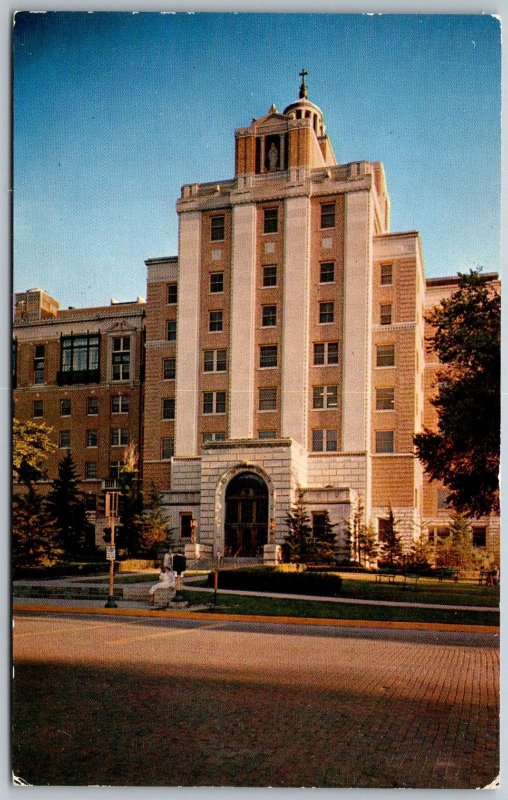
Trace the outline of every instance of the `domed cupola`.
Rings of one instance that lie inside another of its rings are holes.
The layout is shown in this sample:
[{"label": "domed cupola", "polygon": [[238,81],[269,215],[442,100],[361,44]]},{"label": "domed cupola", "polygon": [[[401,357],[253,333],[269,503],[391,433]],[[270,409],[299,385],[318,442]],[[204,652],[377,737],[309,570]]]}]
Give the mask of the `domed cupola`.
[{"label": "domed cupola", "polygon": [[309,119],[314,130],[317,136],[323,136],[325,133],[325,127],[323,121],[323,114],[320,108],[308,100],[308,91],[305,79],[309,72],[304,69],[299,73],[302,79],[299,91],[299,99],[287,106],[284,110],[284,115],[296,120]]}]

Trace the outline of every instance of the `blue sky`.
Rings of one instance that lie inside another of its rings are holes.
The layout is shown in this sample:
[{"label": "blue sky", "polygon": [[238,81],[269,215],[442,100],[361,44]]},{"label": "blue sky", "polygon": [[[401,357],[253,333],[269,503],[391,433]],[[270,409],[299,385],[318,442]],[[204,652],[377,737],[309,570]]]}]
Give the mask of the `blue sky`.
[{"label": "blue sky", "polygon": [[17,14],[14,30],[14,291],[40,285],[66,306],[96,305],[145,295],[145,258],[177,254],[177,217],[174,206],[182,184],[233,177],[234,130],[265,114],[273,101],[280,110],[297,98],[300,68],[308,69],[309,98],[323,109],[328,132],[338,161],[379,160],[384,163],[392,206],[392,231],[420,230],[428,276],[440,276],[482,266],[488,271],[499,269],[500,143],[500,33],[498,20],[487,16],[457,15],[237,14],[61,13]]}]

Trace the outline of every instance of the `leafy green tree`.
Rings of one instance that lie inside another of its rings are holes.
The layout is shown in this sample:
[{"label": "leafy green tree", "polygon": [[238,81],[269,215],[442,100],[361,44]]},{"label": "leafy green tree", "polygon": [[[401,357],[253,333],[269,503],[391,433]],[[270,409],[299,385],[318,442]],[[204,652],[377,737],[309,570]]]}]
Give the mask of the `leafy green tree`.
[{"label": "leafy green tree", "polygon": [[389,505],[388,513],[388,517],[383,528],[383,538],[381,544],[381,557],[383,562],[391,567],[399,565],[403,555],[403,550],[400,537],[396,528],[397,523],[395,519],[392,507]]},{"label": "leafy green tree", "polygon": [[59,463],[58,470],[58,477],[54,479],[46,499],[46,507],[55,520],[55,526],[59,542],[65,554],[73,556],[84,553],[91,548],[92,532],[92,526],[87,522],[86,513],[85,496],[79,489],[79,478],[72,454],[69,450]]},{"label": "leafy green tree", "polygon": [[146,498],[142,519],[142,535],[141,546],[148,552],[153,552],[159,546],[170,546],[172,529],[168,528],[167,520],[164,514],[163,509],[161,494],[156,485],[152,482]]},{"label": "leafy green tree", "polygon": [[500,297],[488,282],[488,278],[472,270],[469,275],[459,274],[459,288],[449,299],[445,299],[428,315],[427,320],[435,329],[430,341],[443,366],[438,375],[438,392],[432,402],[438,412],[438,428],[435,432],[426,428],[414,440],[417,454],[431,480],[441,480],[449,491],[448,502],[459,512],[476,517],[499,511],[499,487],[498,483],[500,444]]},{"label": "leafy green tree", "polygon": [[119,525],[116,530],[116,541],[118,549],[123,549],[130,555],[137,555],[142,548],[143,522],[142,512],[143,508],[143,499],[139,487],[139,475],[138,466],[139,456],[135,445],[131,442],[124,450],[123,466],[120,472],[118,481],[120,490],[119,505]]},{"label": "leafy green tree", "polygon": [[313,560],[314,551],[312,537],[312,528],[310,518],[307,512],[302,491],[298,491],[296,502],[286,514],[285,519],[285,523],[288,529],[284,542],[289,554],[289,561],[299,563],[306,563]]},{"label": "leafy green tree", "polygon": [[23,484],[28,488],[46,475],[47,461],[49,454],[57,448],[51,438],[52,429],[42,423],[35,423],[31,421],[20,421],[14,417],[12,428],[12,454],[13,476],[15,480]]}]

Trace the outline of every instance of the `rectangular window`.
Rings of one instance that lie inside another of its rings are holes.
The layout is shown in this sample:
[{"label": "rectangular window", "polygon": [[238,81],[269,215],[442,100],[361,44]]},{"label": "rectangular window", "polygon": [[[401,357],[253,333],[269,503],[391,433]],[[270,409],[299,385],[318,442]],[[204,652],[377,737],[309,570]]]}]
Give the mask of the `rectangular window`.
[{"label": "rectangular window", "polygon": [[223,329],[223,310],[216,310],[214,311],[210,311],[209,316],[209,332],[221,332]]},{"label": "rectangular window", "polygon": [[130,354],[131,344],[130,337],[126,336],[120,337],[113,337],[112,370],[112,381],[119,381],[128,380],[130,376]]},{"label": "rectangular window", "polygon": [[322,409],[337,408],[338,402],[338,386],[315,386],[313,389],[313,409]]},{"label": "rectangular window", "polygon": [[204,432],[202,435],[202,443],[205,444],[211,441],[224,441],[226,438],[226,432]]},{"label": "rectangular window", "polygon": [[261,430],[259,431],[258,432],[258,438],[262,440],[270,439],[274,439],[277,438],[277,432],[274,430]]},{"label": "rectangular window", "polygon": [[128,413],[130,406],[130,395],[115,395],[111,397],[111,413]]},{"label": "rectangular window", "polygon": [[392,304],[380,304],[380,325],[392,325]]},{"label": "rectangular window", "polygon": [[68,385],[78,383],[96,383],[100,382],[99,357],[99,334],[85,334],[87,335],[66,336],[61,338],[61,368],[57,376],[57,382],[61,385]]},{"label": "rectangular window", "polygon": [[171,283],[167,285],[167,304],[176,304],[178,300],[178,287],[177,283]]},{"label": "rectangular window", "polygon": [[278,229],[278,208],[264,208],[264,233],[277,233]]},{"label": "rectangular window", "polygon": [[61,416],[70,416],[71,414],[71,399],[67,398],[65,398],[60,401],[60,412]]},{"label": "rectangular window", "polygon": [[183,539],[190,539],[192,534],[192,524],[193,518],[192,513],[188,512],[180,512],[180,537]]},{"label": "rectangular window", "polygon": [[387,367],[395,365],[395,345],[391,344],[392,345],[378,345],[376,349],[376,367]]},{"label": "rectangular window", "polygon": [[319,304],[319,323],[334,323],[334,302],[323,302]]},{"label": "rectangular window", "polygon": [[277,266],[273,265],[263,267],[263,287],[270,287],[277,286]]},{"label": "rectangular window", "polygon": [[392,285],[393,279],[393,268],[392,264],[382,264],[380,270],[380,285]]},{"label": "rectangular window", "polygon": [[85,479],[97,479],[97,462],[85,462]]},{"label": "rectangular window", "polygon": [[227,351],[223,348],[218,350],[208,350],[204,351],[204,372],[225,372],[227,365]]},{"label": "rectangular window", "polygon": [[44,384],[45,360],[45,345],[36,345],[34,349],[34,359],[33,363],[34,377],[34,384]]},{"label": "rectangular window", "polygon": [[277,406],[277,391],[276,387],[272,387],[268,388],[263,388],[259,389],[259,411],[271,411],[276,410]]},{"label": "rectangular window", "polygon": [[167,320],[167,341],[176,341],[177,335],[177,320]]},{"label": "rectangular window", "polygon": [[33,403],[33,407],[32,416],[35,418],[44,416],[43,401],[44,400],[34,400]]},{"label": "rectangular window", "polygon": [[320,283],[327,283],[334,282],[335,278],[335,266],[334,262],[324,262],[320,264]]},{"label": "rectangular window", "polygon": [[97,397],[87,397],[87,415],[97,415],[99,412],[99,401]]},{"label": "rectangular window", "polygon": [[260,368],[277,367],[277,345],[268,345],[260,347]]},{"label": "rectangular window", "polygon": [[326,512],[312,512],[312,532],[314,537],[320,537],[324,533],[326,525],[327,517]]},{"label": "rectangular window", "polygon": [[215,272],[210,274],[210,293],[222,293],[224,289],[224,276],[223,272]]},{"label": "rectangular window", "polygon": [[170,437],[165,437],[161,439],[161,459],[166,460],[170,459],[174,454],[174,439]]},{"label": "rectangular window", "polygon": [[472,542],[474,547],[486,547],[487,530],[486,526],[476,526],[476,525],[472,527]]},{"label": "rectangular window", "polygon": [[394,387],[388,388],[376,388],[376,410],[394,410]]},{"label": "rectangular window", "polygon": [[226,392],[220,391],[216,392],[204,392],[203,397],[203,414],[210,414],[217,413],[215,414],[225,413],[226,409]]},{"label": "rectangular window", "polygon": [[212,217],[211,218],[211,232],[210,237],[211,241],[223,241],[225,237],[225,215],[217,215]]},{"label": "rectangular window", "polygon": [[375,453],[394,453],[394,431],[375,431]]},{"label": "rectangular window", "polygon": [[162,419],[173,420],[175,417],[175,398],[162,398]]},{"label": "rectangular window", "polygon": [[86,447],[98,447],[98,430],[86,430]]},{"label": "rectangular window", "polygon": [[277,322],[277,309],[276,305],[266,305],[262,307],[262,327],[269,327],[276,326]]},{"label": "rectangular window", "polygon": [[175,379],[176,375],[176,358],[163,359],[163,376],[165,380],[171,379]]},{"label": "rectangular window", "polygon": [[71,435],[70,430],[62,430],[59,434],[59,448],[69,448],[71,444]]},{"label": "rectangular window", "polygon": [[315,366],[326,365],[338,365],[338,342],[328,342],[324,343],[314,343],[314,353],[313,362]]},{"label": "rectangular window", "polygon": [[327,204],[321,204],[321,228],[335,228],[335,203]]},{"label": "rectangular window", "polygon": [[315,452],[321,452],[325,451],[330,452],[336,452],[338,449],[338,439],[336,430],[312,430],[312,450]]},{"label": "rectangular window", "polygon": [[117,480],[119,477],[123,466],[123,462],[118,460],[110,461],[110,469],[109,471],[111,479]]},{"label": "rectangular window", "polygon": [[126,446],[129,442],[129,430],[126,428],[115,428],[111,429],[110,436],[110,440],[111,446]]},{"label": "rectangular window", "polygon": [[448,506],[447,499],[449,493],[447,489],[437,489],[437,510],[440,511],[448,510]]}]

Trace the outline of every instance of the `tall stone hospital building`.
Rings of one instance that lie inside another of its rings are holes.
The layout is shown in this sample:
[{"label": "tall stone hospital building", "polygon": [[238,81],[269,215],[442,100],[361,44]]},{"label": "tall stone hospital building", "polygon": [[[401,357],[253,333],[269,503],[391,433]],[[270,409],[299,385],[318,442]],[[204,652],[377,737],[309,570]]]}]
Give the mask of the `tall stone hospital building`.
[{"label": "tall stone hospital building", "polygon": [[[284,541],[284,516],[301,488],[314,525],[321,525],[325,510],[340,529],[359,507],[381,535],[391,505],[407,547],[424,527],[431,540],[447,532],[446,491],[436,483],[429,484],[414,453],[413,435],[437,421],[431,404],[438,359],[426,351],[424,314],[457,287],[457,278],[425,279],[422,249],[417,231],[390,232],[390,204],[382,163],[362,161],[338,165],[326,132],[322,111],[308,99],[304,73],[298,99],[280,113],[273,105],[267,114],[235,132],[235,177],[213,183],[184,185],[179,200],[179,257],[148,258],[147,302],[80,311],[60,311],[54,300],[53,312],[30,318],[25,312],[31,292],[19,296],[15,326],[18,372],[14,396],[23,417],[45,404],[42,418],[54,428],[57,441],[65,429],[92,508],[102,478],[118,474],[121,443],[138,442],[143,485],[156,484],[162,492],[169,520],[189,554],[251,556],[263,551],[264,545]],[[75,381],[64,374],[75,369],[66,352],[77,335],[97,341],[96,369],[76,369]],[[475,520],[472,534],[476,545],[498,553],[499,519]],[[57,353],[40,380],[36,378],[37,353],[45,349]],[[87,404],[92,396],[97,415],[92,418]],[[60,450],[50,467],[55,472]]]}]

